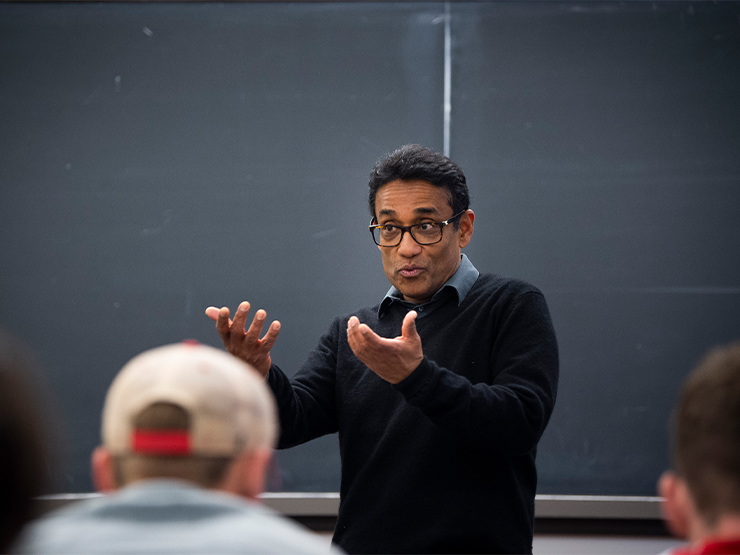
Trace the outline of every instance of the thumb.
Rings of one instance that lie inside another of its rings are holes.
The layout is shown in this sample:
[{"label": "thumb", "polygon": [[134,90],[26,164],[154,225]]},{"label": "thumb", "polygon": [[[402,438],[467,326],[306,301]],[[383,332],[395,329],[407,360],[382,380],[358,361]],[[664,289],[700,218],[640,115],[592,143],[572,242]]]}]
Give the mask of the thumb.
[{"label": "thumb", "polygon": [[218,308],[211,306],[205,310],[205,314],[210,318],[215,321],[217,321],[218,320],[219,310]]},{"label": "thumb", "polygon": [[419,336],[416,328],[415,321],[418,315],[416,311],[410,311],[405,315],[402,325],[402,337],[406,339],[415,339],[419,338]]}]

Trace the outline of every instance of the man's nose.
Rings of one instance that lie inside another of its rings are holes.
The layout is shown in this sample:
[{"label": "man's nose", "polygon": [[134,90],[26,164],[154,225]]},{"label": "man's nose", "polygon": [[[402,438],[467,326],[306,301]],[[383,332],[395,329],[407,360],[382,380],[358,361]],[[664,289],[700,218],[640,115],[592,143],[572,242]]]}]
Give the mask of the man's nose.
[{"label": "man's nose", "polygon": [[415,241],[410,232],[411,231],[406,231],[403,235],[399,244],[397,248],[400,255],[407,257],[416,256],[421,250],[421,246]]}]

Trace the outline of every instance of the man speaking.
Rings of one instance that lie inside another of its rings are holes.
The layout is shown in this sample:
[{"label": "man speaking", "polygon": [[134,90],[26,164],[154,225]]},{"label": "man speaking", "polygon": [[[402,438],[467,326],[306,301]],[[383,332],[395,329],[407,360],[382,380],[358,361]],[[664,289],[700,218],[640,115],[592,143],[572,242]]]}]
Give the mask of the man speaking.
[{"label": "man speaking", "polygon": [[279,447],[287,448],[338,431],[342,467],[340,507],[333,541],[350,553],[531,553],[537,476],[535,464],[536,447],[554,407],[558,376],[557,344],[546,301],[538,289],[524,282],[479,272],[461,251],[472,239],[475,215],[469,208],[469,194],[463,171],[447,157],[417,145],[406,145],[379,161],[371,171],[369,202],[372,219],[370,229],[391,288],[379,304],[336,319],[291,381],[272,361],[269,353],[281,327],[274,321],[261,339],[266,312],[258,309],[248,329],[244,330],[251,305],[243,301],[230,321],[228,307],[207,309],[228,351],[261,371],[277,398],[281,428]]}]

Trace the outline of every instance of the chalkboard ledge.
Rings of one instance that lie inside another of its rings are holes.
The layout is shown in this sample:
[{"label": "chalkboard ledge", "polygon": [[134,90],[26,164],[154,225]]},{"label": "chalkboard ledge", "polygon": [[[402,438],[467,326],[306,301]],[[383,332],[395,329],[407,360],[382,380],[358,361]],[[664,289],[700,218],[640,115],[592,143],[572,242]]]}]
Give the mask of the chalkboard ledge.
[{"label": "chalkboard ledge", "polygon": [[[535,502],[535,518],[548,519],[617,519],[640,520],[657,520],[661,518],[660,505],[661,497],[625,496],[542,495],[537,495]],[[336,517],[339,505],[339,493],[265,492],[261,497],[262,502],[267,506],[283,514],[293,517]],[[43,496],[38,499],[40,513],[55,509],[68,503],[96,497],[100,495],[96,493],[85,493],[81,494],[60,494]]]},{"label": "chalkboard ledge", "polygon": [[[670,535],[663,522],[660,511],[661,497],[615,496],[543,495],[537,495],[535,502],[535,535],[564,535],[638,536],[666,537]],[[339,493],[266,492],[261,497],[262,502],[267,506],[299,522],[315,532],[330,533],[334,530],[339,504]],[[78,494],[58,494],[39,497],[37,511],[39,515],[71,503],[99,497],[99,493],[82,493]]]}]

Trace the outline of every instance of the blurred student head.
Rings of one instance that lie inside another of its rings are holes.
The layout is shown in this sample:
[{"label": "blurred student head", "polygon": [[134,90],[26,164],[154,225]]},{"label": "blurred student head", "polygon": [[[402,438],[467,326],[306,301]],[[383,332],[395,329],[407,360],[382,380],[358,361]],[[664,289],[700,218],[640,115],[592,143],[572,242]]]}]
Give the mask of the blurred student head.
[{"label": "blurred student head", "polygon": [[102,445],[92,455],[93,480],[99,492],[114,490],[138,481],[159,478],[174,478],[188,481],[209,489],[219,489],[253,499],[263,492],[265,476],[277,435],[276,409],[271,392],[251,367],[226,353],[208,346],[188,342],[151,349],[133,358],[117,375],[107,393],[102,418]]},{"label": "blurred student head", "polygon": [[675,534],[694,543],[710,539],[734,537],[740,540],[740,341],[710,352],[684,383],[674,414],[672,424],[673,471],[665,472],[659,482],[659,492],[664,499],[663,511],[668,525]]},{"label": "blurred student head", "polygon": [[48,391],[30,351],[19,339],[0,328],[0,552],[5,552],[26,522],[35,516],[37,511],[34,498],[47,492],[54,443],[56,439],[51,431],[47,412]]}]

